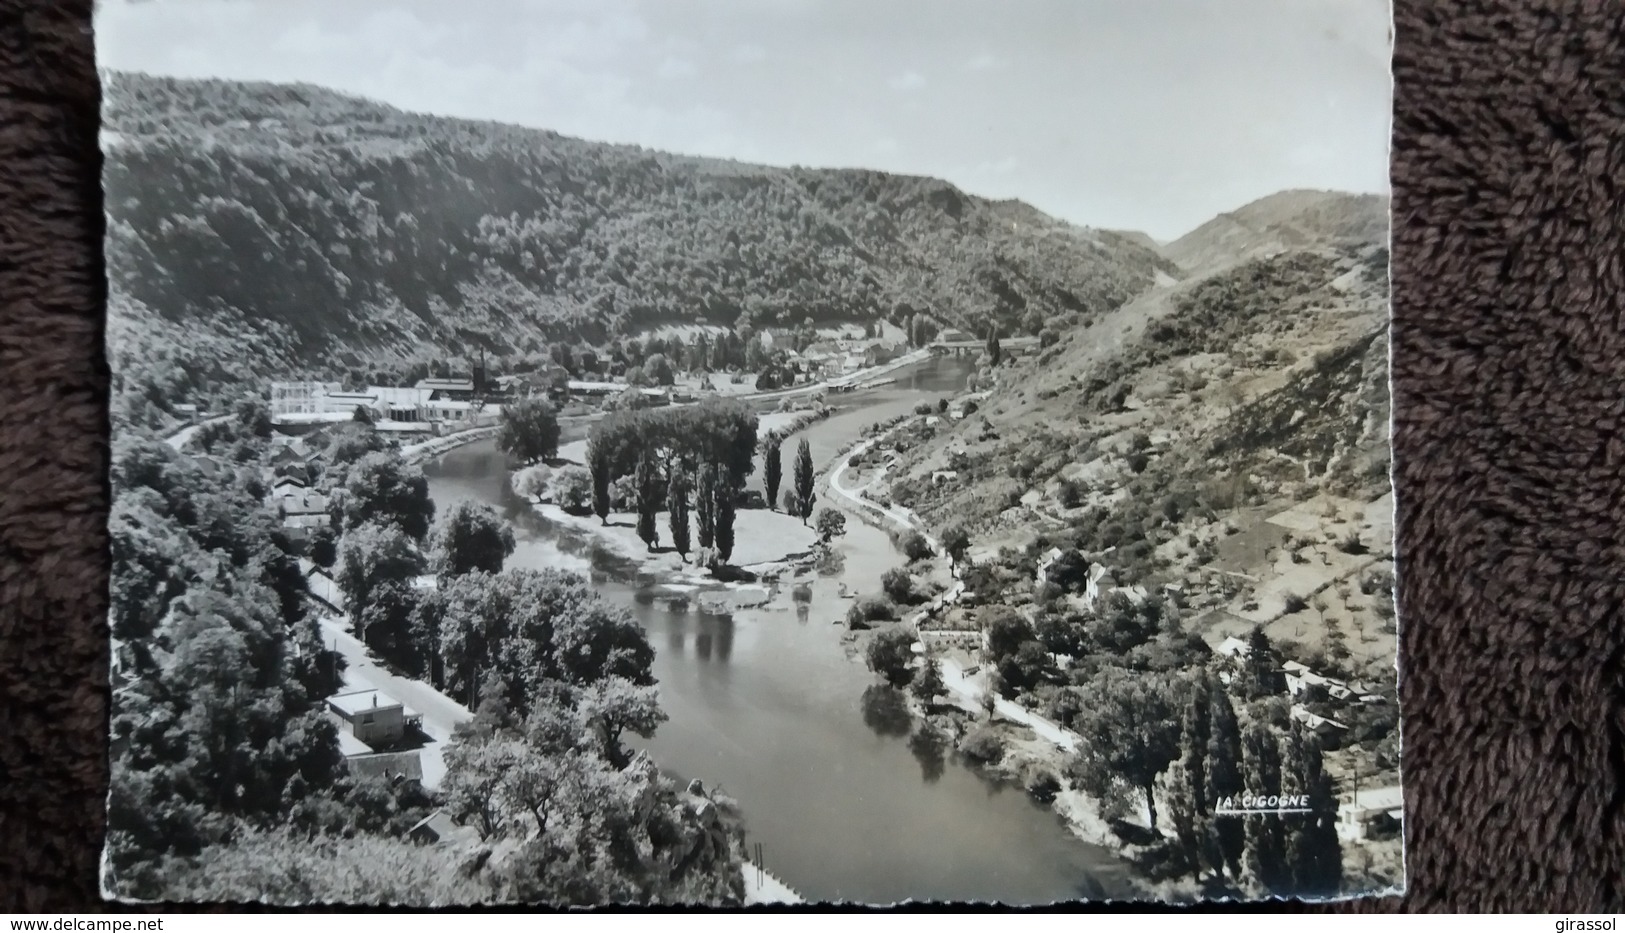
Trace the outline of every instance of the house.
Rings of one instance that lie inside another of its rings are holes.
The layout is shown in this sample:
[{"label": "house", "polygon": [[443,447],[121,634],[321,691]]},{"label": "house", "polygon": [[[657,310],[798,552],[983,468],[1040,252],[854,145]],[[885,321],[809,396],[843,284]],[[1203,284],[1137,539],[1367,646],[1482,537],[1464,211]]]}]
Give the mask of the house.
[{"label": "house", "polygon": [[1338,834],[1345,839],[1358,840],[1397,832],[1403,821],[1403,789],[1399,786],[1387,786],[1357,791],[1338,807]]},{"label": "house", "polygon": [[448,838],[459,826],[443,811],[437,810],[410,828],[407,833],[407,837],[411,842],[427,845],[432,845]]},{"label": "house", "polygon": [[1091,563],[1086,581],[1083,598],[1086,607],[1092,608],[1101,595],[1100,582],[1108,573],[1107,568],[1098,563]]},{"label": "house", "polygon": [[326,699],[329,709],[339,717],[345,732],[372,748],[397,744],[405,735],[408,727],[420,724],[421,717],[408,712],[402,704],[381,691],[374,689],[364,689],[334,695]]},{"label": "house", "polygon": [[316,529],[329,526],[331,522],[329,499],[321,493],[309,490],[302,484],[290,477],[284,477],[273,490],[273,494],[268,499],[268,504],[278,510],[283,517],[283,527],[293,532],[299,538],[313,533]]},{"label": "house", "polygon": [[863,351],[863,365],[868,366],[874,366],[889,363],[895,360],[903,354],[903,347],[895,345],[877,345],[870,346]]},{"label": "house", "polygon": [[366,394],[374,396],[381,405],[386,419],[396,421],[413,422],[421,420],[420,409],[430,401],[433,393],[427,390],[414,387],[367,386]]},{"label": "house", "polygon": [[1233,636],[1228,636],[1214,649],[1215,653],[1222,656],[1239,660],[1247,657],[1250,652],[1250,646],[1247,641]]},{"label": "house", "polygon": [[934,486],[942,485],[957,481],[958,476],[958,472],[953,470],[939,470],[933,472],[931,479]]},{"label": "house", "polygon": [[429,393],[431,400],[454,400],[465,401],[472,400],[476,394],[475,380],[469,379],[440,378],[427,378],[417,382],[415,389]]},{"label": "house", "polygon": [[568,380],[566,384],[566,391],[571,397],[582,398],[602,398],[617,394],[628,387],[625,383],[574,380]]},{"label": "house", "polygon": [[1300,704],[1291,707],[1291,718],[1307,727],[1311,731],[1322,737],[1327,737],[1346,730],[1346,725],[1326,717],[1321,716],[1310,711]]},{"label": "house", "polygon": [[408,751],[373,753],[346,756],[345,763],[351,774],[359,777],[381,779],[392,783],[405,780],[422,782],[423,776],[420,752]]},{"label": "house", "polygon": [[306,587],[311,597],[322,607],[335,614],[342,615],[346,611],[343,591],[329,571],[317,565],[308,558],[300,558],[298,562],[300,569],[306,580]]}]

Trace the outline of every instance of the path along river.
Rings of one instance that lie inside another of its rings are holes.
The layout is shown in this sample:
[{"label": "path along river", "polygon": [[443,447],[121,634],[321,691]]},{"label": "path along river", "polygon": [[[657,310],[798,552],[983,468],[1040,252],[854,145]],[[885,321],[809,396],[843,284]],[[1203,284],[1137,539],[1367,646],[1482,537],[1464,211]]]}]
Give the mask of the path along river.
[{"label": "path along river", "polygon": [[[662,706],[671,717],[645,745],[665,771],[684,780],[696,777],[741,802],[751,843],[761,843],[765,866],[809,899],[888,903],[909,899],[1041,903],[1065,899],[1122,896],[1127,870],[1113,854],[1075,839],[1052,812],[1030,801],[1020,789],[991,783],[955,760],[953,751],[910,740],[907,712],[858,660],[848,659],[836,621],[847,608],[837,589],[876,592],[882,572],[903,562],[884,533],[852,519],[841,543],[846,568],[839,577],[814,579],[811,602],[797,604],[786,587],[766,606],[718,615],[658,594],[654,584],[576,530],[546,521],[509,492],[507,462],[488,439],[457,449],[425,465],[439,510],[468,497],[492,504],[513,522],[519,543],[508,567],[563,567],[591,575],[607,598],[629,607],[650,634]],[[961,390],[969,369],[944,358],[899,372],[889,386],[832,398],[841,412],[803,432],[821,470],[862,427]]]}]

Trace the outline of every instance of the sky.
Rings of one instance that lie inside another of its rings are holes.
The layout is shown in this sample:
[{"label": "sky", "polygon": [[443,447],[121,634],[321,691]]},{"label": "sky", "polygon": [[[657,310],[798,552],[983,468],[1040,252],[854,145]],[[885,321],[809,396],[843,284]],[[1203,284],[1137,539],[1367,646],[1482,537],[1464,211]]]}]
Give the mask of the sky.
[{"label": "sky", "polygon": [[765,164],[865,168],[943,178],[976,195],[1021,199],[1064,220],[1088,226],[1140,230],[1165,241],[1265,194],[1294,187],[1387,193],[1390,95],[1388,0],[329,0],[98,0],[95,41],[101,67],[157,74],[315,83],[424,113],[508,122],[590,139]]}]

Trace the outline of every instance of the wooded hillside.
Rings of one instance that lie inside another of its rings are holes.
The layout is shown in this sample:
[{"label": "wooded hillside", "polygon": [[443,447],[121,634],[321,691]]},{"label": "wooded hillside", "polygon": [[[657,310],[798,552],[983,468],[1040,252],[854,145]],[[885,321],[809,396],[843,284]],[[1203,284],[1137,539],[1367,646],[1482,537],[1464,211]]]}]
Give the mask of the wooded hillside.
[{"label": "wooded hillside", "polygon": [[865,322],[920,313],[979,332],[995,321],[1005,333],[1036,333],[1044,319],[1068,312],[1090,317],[1121,304],[1174,266],[1130,235],[1075,227],[1022,204],[974,198],[939,180],[864,171],[761,167],[576,140],[547,131],[413,114],[315,87],[109,74],[104,77],[111,363],[128,379],[174,378],[139,358],[185,359],[200,387],[283,370],[488,352],[536,352],[555,340],[596,342],[670,323],[773,324]]}]

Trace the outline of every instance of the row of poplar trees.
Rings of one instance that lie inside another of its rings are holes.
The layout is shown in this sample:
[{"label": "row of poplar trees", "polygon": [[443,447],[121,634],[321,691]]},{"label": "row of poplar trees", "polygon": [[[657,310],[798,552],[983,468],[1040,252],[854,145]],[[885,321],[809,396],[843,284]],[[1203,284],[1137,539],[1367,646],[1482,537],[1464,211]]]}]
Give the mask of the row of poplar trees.
[{"label": "row of poplar trees", "polygon": [[[1319,740],[1296,723],[1255,721],[1243,729],[1226,689],[1204,673],[1197,679],[1184,715],[1181,755],[1170,770],[1167,783],[1170,815],[1187,870],[1200,881],[1205,872],[1209,880],[1241,887],[1253,885],[1279,895],[1320,895],[1336,893],[1341,883],[1342,853],[1335,826],[1337,802],[1331,776],[1326,772]],[[1245,796],[1301,795],[1307,798],[1306,812],[1238,816],[1218,814],[1220,801]]]}]

